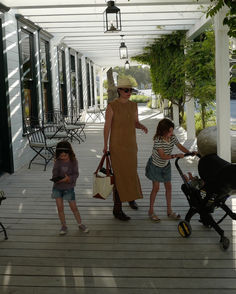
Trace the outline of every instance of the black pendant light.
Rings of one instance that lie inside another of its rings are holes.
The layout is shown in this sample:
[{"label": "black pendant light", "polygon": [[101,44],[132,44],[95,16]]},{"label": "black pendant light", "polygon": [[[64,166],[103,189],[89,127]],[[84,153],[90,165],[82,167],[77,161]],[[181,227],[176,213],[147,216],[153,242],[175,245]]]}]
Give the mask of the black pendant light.
[{"label": "black pendant light", "polygon": [[130,69],[130,64],[128,60],[126,61],[124,66],[126,70]]},{"label": "black pendant light", "polygon": [[119,8],[115,6],[115,1],[107,1],[107,7],[103,14],[104,28],[104,32],[117,32],[121,31],[121,15],[120,10]]},{"label": "black pendant light", "polygon": [[123,39],[124,35],[120,35],[122,39],[121,40],[121,44],[119,48],[120,58],[121,59],[127,59],[128,57],[128,51],[127,46],[126,46],[124,41]]}]

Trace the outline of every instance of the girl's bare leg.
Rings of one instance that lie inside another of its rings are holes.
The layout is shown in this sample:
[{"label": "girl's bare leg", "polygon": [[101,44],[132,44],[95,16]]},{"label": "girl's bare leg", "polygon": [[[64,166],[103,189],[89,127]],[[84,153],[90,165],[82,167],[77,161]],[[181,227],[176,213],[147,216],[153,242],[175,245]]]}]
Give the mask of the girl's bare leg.
[{"label": "girl's bare leg", "polygon": [[170,181],[165,183],[164,184],[166,192],[166,197],[167,209],[167,213],[168,215],[172,213],[171,199],[172,197],[172,185]]},{"label": "girl's bare leg", "polygon": [[56,202],[58,213],[58,215],[62,225],[66,225],[66,223],[64,211],[64,206],[63,199],[61,198],[56,198]]},{"label": "girl's bare leg", "polygon": [[155,183],[153,180],[152,185],[153,183],[152,190],[150,196],[150,205],[148,214],[151,215],[154,213],[154,204],[156,197],[157,193],[159,190],[159,182],[155,181]]},{"label": "girl's bare leg", "polygon": [[71,200],[73,201],[69,201],[69,205],[71,210],[73,213],[76,220],[78,224],[81,224],[81,219],[80,214],[77,207],[76,202],[75,200]]}]

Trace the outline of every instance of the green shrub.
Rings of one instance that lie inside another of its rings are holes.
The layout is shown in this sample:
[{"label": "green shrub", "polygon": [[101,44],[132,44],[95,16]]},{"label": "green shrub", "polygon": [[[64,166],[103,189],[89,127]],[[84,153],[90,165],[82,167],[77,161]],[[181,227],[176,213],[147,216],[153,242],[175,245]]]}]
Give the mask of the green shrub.
[{"label": "green shrub", "polygon": [[[210,110],[208,110],[206,114],[206,118],[207,124],[206,122],[206,127],[215,126],[216,124],[216,119],[214,111]],[[203,128],[202,124],[201,115],[200,113],[195,113],[195,124],[196,136],[198,135]],[[186,113],[184,113],[183,121],[181,125],[186,131]]]},{"label": "green shrub", "polygon": [[130,100],[135,102],[138,103],[147,103],[150,99],[150,97],[143,95],[132,95],[130,98]]},{"label": "green shrub", "polygon": [[147,103],[147,107],[150,108],[152,108],[152,101],[150,99]]},{"label": "green shrub", "polygon": [[[104,94],[103,96],[103,100],[107,100],[108,98],[107,94]],[[99,103],[100,99],[100,96],[97,96],[97,100]]]}]

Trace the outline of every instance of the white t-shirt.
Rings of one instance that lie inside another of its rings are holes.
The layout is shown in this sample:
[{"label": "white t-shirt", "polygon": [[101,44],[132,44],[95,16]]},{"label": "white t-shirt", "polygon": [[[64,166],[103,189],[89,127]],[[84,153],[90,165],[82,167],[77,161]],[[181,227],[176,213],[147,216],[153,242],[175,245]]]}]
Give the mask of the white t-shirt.
[{"label": "white t-shirt", "polygon": [[163,149],[163,150],[166,155],[170,155],[172,152],[174,145],[180,144],[176,136],[174,135],[172,135],[169,142],[166,141],[161,138],[156,138],[154,141],[154,143],[152,153],[152,160],[153,164],[159,167],[164,167],[168,164],[169,160],[165,160],[160,157],[157,150],[159,149]]}]

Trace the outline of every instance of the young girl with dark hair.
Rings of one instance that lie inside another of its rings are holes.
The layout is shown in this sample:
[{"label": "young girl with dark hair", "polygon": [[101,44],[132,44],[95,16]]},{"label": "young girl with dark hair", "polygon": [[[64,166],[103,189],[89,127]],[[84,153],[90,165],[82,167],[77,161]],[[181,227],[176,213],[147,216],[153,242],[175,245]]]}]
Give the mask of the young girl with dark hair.
[{"label": "young girl with dark hair", "polygon": [[78,162],[73,151],[72,147],[70,143],[66,141],[62,141],[57,144],[56,149],[56,157],[52,173],[52,179],[51,179],[54,183],[52,193],[52,198],[56,200],[57,209],[59,218],[61,223],[61,228],[59,234],[62,235],[66,234],[68,230],[67,228],[64,211],[64,200],[67,200],[77,222],[80,230],[86,233],[89,231],[85,225],[81,223],[81,218],[76,204],[74,188],[76,184],[76,181],[79,175],[78,168]]},{"label": "young girl with dark hair", "polygon": [[185,154],[181,153],[175,154],[171,154],[175,144],[183,153],[189,153],[189,150],[179,143],[178,138],[173,134],[174,128],[174,124],[170,119],[164,118],[159,122],[153,139],[154,143],[152,153],[152,155],[149,159],[146,168],[146,177],[152,181],[152,190],[150,196],[150,205],[148,214],[151,220],[158,222],[160,221],[159,217],[154,213],[154,204],[157,193],[159,190],[160,183],[163,182],[164,184],[166,193],[165,193],[167,205],[167,216],[172,219],[179,219],[180,215],[174,212],[173,212],[171,204],[171,195],[172,191],[171,180],[171,170],[170,159],[176,158],[178,157],[183,158]]}]

